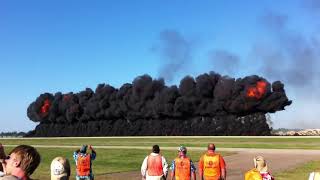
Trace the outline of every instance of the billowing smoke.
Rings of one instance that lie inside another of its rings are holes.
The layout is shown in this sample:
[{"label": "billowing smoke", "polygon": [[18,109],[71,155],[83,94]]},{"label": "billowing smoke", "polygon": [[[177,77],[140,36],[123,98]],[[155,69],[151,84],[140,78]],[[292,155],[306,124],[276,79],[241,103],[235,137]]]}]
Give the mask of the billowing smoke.
[{"label": "billowing smoke", "polygon": [[29,106],[27,112],[28,116],[33,122],[41,122],[29,136],[92,136],[115,135],[266,135],[270,134],[270,128],[267,123],[265,114],[283,110],[287,106],[291,104],[286,95],[283,85],[279,80],[271,84],[265,79],[255,75],[237,79],[230,78],[211,72],[200,75],[195,78],[187,76],[181,80],[179,86],[166,86],[163,79],[153,79],[148,75],[140,76],[134,79],[132,83],[126,83],[118,89],[106,84],[99,84],[94,91],[88,88],[78,93],[63,94],[59,92],[54,94],[46,93],[42,94],[33,102]]},{"label": "billowing smoke", "polygon": [[[294,87],[308,87],[313,88],[320,72],[319,69],[320,45],[320,41],[316,34],[309,34],[297,32],[289,29],[287,24],[288,24],[289,17],[281,14],[270,11],[263,16],[260,21],[273,36],[272,36],[276,42],[272,47],[268,44],[264,43],[264,45],[260,44],[255,45],[253,49],[256,55],[255,58],[262,61],[262,72],[269,78],[282,80]],[[310,3],[316,3],[316,1],[310,1]]]},{"label": "billowing smoke", "polygon": [[238,68],[240,63],[240,58],[236,55],[233,53],[229,52],[225,50],[214,50],[210,52],[209,53],[209,59],[213,65],[214,68],[217,69],[221,69],[225,71],[225,73],[230,74],[235,74],[235,72]]},{"label": "billowing smoke", "polygon": [[[291,128],[314,128],[320,125],[317,120],[319,115],[318,111],[313,111],[320,107],[317,101],[320,96],[320,83],[319,79],[320,75],[320,26],[313,19],[319,19],[320,15],[319,7],[319,0],[307,0],[301,2],[301,10],[297,16],[287,15],[280,12],[270,11],[264,14],[258,21],[265,31],[266,35],[261,37],[257,43],[253,46],[254,62],[261,65],[259,71],[261,73],[270,80],[280,80],[286,84],[286,87],[292,89],[290,92],[296,103],[294,107],[289,112],[290,115],[277,116],[282,120],[277,121],[278,127],[285,126]],[[309,24],[308,28],[301,24]]]},{"label": "billowing smoke", "polygon": [[175,78],[176,73],[188,67],[188,64],[191,62],[192,58],[192,49],[193,43],[189,40],[184,37],[180,32],[173,30],[164,30],[160,32],[159,38],[160,42],[157,46],[153,47],[154,51],[160,54],[161,58],[161,62],[162,66],[160,68],[159,72],[159,76],[166,79],[167,81],[171,81]]}]

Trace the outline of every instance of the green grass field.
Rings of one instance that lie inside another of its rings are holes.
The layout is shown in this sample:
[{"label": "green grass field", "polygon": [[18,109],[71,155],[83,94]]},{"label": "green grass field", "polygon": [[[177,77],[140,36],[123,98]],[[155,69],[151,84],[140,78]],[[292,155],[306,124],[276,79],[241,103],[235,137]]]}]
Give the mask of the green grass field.
[{"label": "green grass field", "polygon": [[2,144],[24,144],[35,145],[33,144],[42,145],[51,145],[74,146],[78,146],[82,144],[90,144],[94,146],[146,146],[148,147],[154,144],[158,144],[162,147],[176,147],[182,144],[188,147],[206,147],[209,141],[215,143],[218,148],[252,148],[275,149],[320,149],[320,137],[313,138],[307,137],[200,137],[164,137],[127,137],[105,138],[64,138],[66,139],[57,138],[19,139],[1,139]]},{"label": "green grass field", "polygon": [[289,170],[276,173],[273,175],[275,176],[277,180],[294,180],[292,179],[301,180],[307,180],[309,176],[309,172],[310,173],[314,171],[320,172],[320,161],[312,161],[305,164],[294,169]]},{"label": "green grass field", "polygon": [[[163,148],[162,153],[166,158],[169,164],[177,154],[176,148],[181,145],[189,147],[196,147],[194,149],[190,148],[188,154],[196,163],[200,156],[204,151],[209,142],[215,143],[219,152],[219,148],[262,148],[266,149],[270,148],[275,149],[320,149],[320,138],[283,137],[118,137],[116,138],[40,138],[30,139],[26,138],[18,139],[0,139],[0,143],[5,144],[7,153],[14,145],[21,144],[51,146],[53,147],[37,147],[42,157],[41,164],[32,177],[38,179],[44,180],[49,179],[50,171],[49,171],[51,160],[57,156],[65,156],[70,160],[73,176],[75,169],[75,164],[72,158],[73,151],[80,147],[83,144],[90,144],[94,147],[97,147],[97,160],[93,163],[94,169],[94,173],[96,176],[114,172],[136,171],[140,170],[141,163],[145,156],[150,153],[151,145],[158,144]],[[320,161],[316,161],[305,164],[304,166],[288,171],[275,174],[277,179],[297,179],[292,177],[299,177],[298,179],[306,179],[307,175],[318,167],[320,167]],[[117,146],[110,149],[103,149],[98,147],[101,146]],[[133,146],[141,149],[130,148],[126,149],[121,148],[121,146]],[[225,156],[233,154],[229,152],[220,152]],[[65,146],[63,147],[55,148],[57,146]],[[67,146],[74,146],[72,148]],[[197,149],[196,148],[201,148],[201,150]]]}]

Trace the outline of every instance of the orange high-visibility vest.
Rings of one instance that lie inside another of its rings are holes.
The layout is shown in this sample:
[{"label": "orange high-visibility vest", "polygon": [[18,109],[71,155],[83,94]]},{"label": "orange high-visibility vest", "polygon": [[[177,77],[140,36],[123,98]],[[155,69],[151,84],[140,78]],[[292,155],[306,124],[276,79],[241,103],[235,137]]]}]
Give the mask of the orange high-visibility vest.
[{"label": "orange high-visibility vest", "polygon": [[251,169],[251,170],[246,172],[245,175],[245,180],[262,180],[262,177],[259,171],[255,168]]},{"label": "orange high-visibility vest", "polygon": [[159,155],[155,156],[149,155],[147,161],[147,167],[148,175],[151,176],[159,176],[163,175],[162,157],[163,156]]},{"label": "orange high-visibility vest", "polygon": [[205,178],[206,177],[220,177],[221,173],[220,164],[220,155],[218,154],[212,155],[214,156],[209,156],[206,154],[205,154],[203,159],[204,161],[204,170],[203,170]]},{"label": "orange high-visibility vest", "polygon": [[90,163],[91,159],[90,154],[86,155],[87,156],[83,156],[79,154],[78,153],[77,165],[77,169],[76,167],[77,173],[77,175],[80,176],[89,176],[90,174]]},{"label": "orange high-visibility vest", "polygon": [[175,179],[178,180],[190,180],[191,178],[191,163],[189,158],[187,157],[182,159],[180,158],[175,158]]}]

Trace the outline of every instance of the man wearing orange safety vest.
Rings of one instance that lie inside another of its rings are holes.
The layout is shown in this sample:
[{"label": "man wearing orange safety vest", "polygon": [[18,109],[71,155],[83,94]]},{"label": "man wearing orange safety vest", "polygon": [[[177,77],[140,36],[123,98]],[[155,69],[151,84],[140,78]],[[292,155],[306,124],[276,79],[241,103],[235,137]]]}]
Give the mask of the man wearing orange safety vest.
[{"label": "man wearing orange safety vest", "polygon": [[182,146],[181,145],[178,149],[178,153],[179,153],[178,157],[173,160],[170,168],[171,170],[171,180],[191,180],[191,176],[193,180],[196,180],[196,175],[195,173],[196,169],[192,161],[189,157],[186,156],[187,151],[186,147]]},{"label": "man wearing orange safety vest", "polygon": [[83,145],[81,148],[74,152],[73,157],[75,161],[76,165],[76,180],[93,180],[94,178],[94,176],[92,172],[92,161],[95,160],[96,156],[96,151],[91,147],[93,146],[89,145],[89,149],[91,150],[91,154],[89,153],[87,153],[87,149],[88,145]]},{"label": "man wearing orange safety vest", "polygon": [[141,169],[141,174],[143,179],[150,180],[165,180],[167,176],[168,170],[168,165],[165,158],[160,154],[160,149],[158,145],[154,145],[152,149],[152,153],[145,158],[142,164]]},{"label": "man wearing orange safety vest", "polygon": [[201,157],[199,161],[199,173],[201,180],[205,179],[206,180],[226,180],[226,167],[225,162],[223,158],[220,154],[215,153],[215,146],[214,144],[210,144],[209,143],[207,152],[203,155]]}]

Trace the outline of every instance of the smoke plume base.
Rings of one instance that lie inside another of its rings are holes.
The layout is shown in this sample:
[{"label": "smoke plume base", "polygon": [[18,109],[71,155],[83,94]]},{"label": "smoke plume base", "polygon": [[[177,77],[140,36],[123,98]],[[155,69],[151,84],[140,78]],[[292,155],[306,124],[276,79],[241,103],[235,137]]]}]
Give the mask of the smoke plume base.
[{"label": "smoke plume base", "polygon": [[[283,108],[291,103],[286,96],[283,85],[279,80],[271,84],[263,78],[258,76],[249,76],[244,78],[234,79],[212,72],[200,75],[194,79],[193,77],[187,76],[182,79],[179,86],[166,86],[163,79],[153,79],[148,75],[140,76],[134,79],[132,83],[127,83],[123,85],[118,89],[106,84],[99,84],[94,92],[89,88],[78,93],[73,93],[63,94],[59,92],[55,94],[45,93],[40,95],[28,108],[28,116],[32,121],[40,122],[33,134],[36,136],[67,136],[72,135],[81,136],[81,133],[88,135],[192,135],[206,134],[233,135],[250,134],[259,135],[252,129],[253,127],[249,125],[243,126],[250,129],[240,131],[235,129],[220,134],[212,122],[223,124],[223,128],[237,127],[236,123],[241,124],[236,120],[241,117],[247,119],[256,113],[259,120],[257,124],[266,124],[264,114],[270,112],[274,112],[285,109]],[[160,132],[154,131],[159,127],[167,127],[170,129]],[[185,124],[188,130],[182,126],[179,131],[172,131],[176,127],[180,127],[181,123]],[[268,126],[262,125],[264,128],[262,134],[269,134]],[[201,130],[204,124],[212,129],[209,131]],[[200,118],[209,122],[194,120]],[[74,133],[61,132],[57,129],[63,130]],[[98,133],[100,128],[105,133]],[[121,131],[124,130],[128,130],[127,134]],[[195,132],[191,129],[198,129],[199,131]],[[151,127],[153,133],[149,133]],[[207,119],[217,119],[211,121]],[[61,133],[55,133],[54,130]],[[190,123],[194,121],[198,123]],[[69,130],[73,128],[76,130]]]}]

